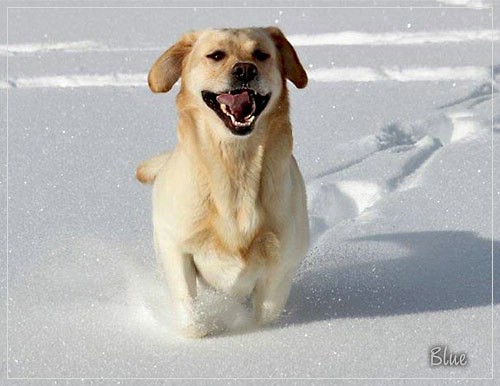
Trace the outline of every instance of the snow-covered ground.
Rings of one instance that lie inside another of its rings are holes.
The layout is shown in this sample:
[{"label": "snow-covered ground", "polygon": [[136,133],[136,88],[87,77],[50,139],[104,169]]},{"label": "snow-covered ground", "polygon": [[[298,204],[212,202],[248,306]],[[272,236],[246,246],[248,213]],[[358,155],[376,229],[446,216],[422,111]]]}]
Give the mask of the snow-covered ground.
[{"label": "snow-covered ground", "polygon": [[[0,65],[9,69],[0,79],[1,149],[6,149],[7,91],[8,111],[9,267],[2,258],[0,278],[3,305],[8,294],[8,321],[1,319],[0,331],[8,331],[8,377],[17,378],[430,378],[414,384],[440,384],[432,378],[491,378],[493,356],[498,365],[499,345],[492,345],[493,315],[498,319],[500,293],[496,290],[492,309],[492,248],[500,254],[500,216],[492,217],[491,202],[500,200],[500,180],[498,151],[492,156],[492,141],[499,142],[498,83],[500,79],[500,55],[492,56],[492,42],[500,42],[500,32],[492,28],[490,2],[477,0],[442,0],[419,3],[433,8],[253,9],[42,9],[10,8],[8,17],[9,49],[0,46]],[[291,90],[296,155],[307,185],[313,243],[298,273],[284,316],[276,325],[263,330],[254,328],[248,308],[214,293],[202,293],[202,309],[209,312],[222,333],[193,342],[174,336],[163,284],[156,278],[150,219],[150,189],[133,180],[136,163],[174,145],[176,115],[174,107],[175,89],[167,95],[153,95],[146,86],[146,73],[157,56],[189,28],[279,25],[295,45],[312,81],[305,90]],[[467,367],[429,367],[429,348],[446,344],[451,351],[468,353]],[[6,170],[0,173],[0,195],[6,203]],[[1,333],[0,346],[6,358],[7,336]],[[0,245],[6,245],[6,232],[0,232]],[[2,374],[7,377],[7,361],[2,361]],[[2,204],[0,214],[3,219],[7,210]],[[384,379],[367,384],[387,384]],[[493,270],[499,278],[499,263]]]}]

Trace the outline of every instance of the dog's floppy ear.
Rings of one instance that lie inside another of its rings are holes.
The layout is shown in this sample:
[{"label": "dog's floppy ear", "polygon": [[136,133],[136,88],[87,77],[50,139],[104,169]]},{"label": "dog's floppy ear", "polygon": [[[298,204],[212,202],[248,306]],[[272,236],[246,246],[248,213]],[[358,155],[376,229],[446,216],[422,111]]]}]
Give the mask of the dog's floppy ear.
[{"label": "dog's floppy ear", "polygon": [[302,65],[299,60],[296,52],[290,43],[279,28],[275,27],[268,27],[264,29],[270,36],[273,40],[277,48],[280,53],[285,77],[291,81],[297,88],[304,88],[307,84],[308,80],[307,75]]},{"label": "dog's floppy ear", "polygon": [[148,75],[148,84],[151,90],[156,93],[163,93],[169,91],[181,75],[183,62],[184,59],[191,50],[197,38],[198,34],[195,32],[191,32],[181,36],[183,37],[160,56],[153,65]]}]

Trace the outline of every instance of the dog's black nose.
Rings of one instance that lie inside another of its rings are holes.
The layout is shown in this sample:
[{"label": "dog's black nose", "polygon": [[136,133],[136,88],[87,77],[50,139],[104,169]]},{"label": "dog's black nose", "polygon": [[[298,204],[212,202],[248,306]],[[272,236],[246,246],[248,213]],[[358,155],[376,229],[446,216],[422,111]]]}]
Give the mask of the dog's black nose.
[{"label": "dog's black nose", "polygon": [[232,70],[232,74],[236,79],[245,83],[249,82],[255,78],[257,74],[257,68],[254,64],[250,63],[238,63],[233,66]]}]

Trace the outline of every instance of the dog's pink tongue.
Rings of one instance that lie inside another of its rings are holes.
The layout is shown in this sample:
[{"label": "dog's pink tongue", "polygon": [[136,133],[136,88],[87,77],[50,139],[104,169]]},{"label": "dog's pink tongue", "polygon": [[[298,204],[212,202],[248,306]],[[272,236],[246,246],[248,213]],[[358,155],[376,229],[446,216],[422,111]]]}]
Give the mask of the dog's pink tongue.
[{"label": "dog's pink tongue", "polygon": [[246,91],[234,95],[230,94],[222,94],[217,96],[216,98],[219,103],[227,105],[229,107],[231,114],[233,114],[238,121],[243,121],[244,118],[252,112],[252,101],[248,92]]}]

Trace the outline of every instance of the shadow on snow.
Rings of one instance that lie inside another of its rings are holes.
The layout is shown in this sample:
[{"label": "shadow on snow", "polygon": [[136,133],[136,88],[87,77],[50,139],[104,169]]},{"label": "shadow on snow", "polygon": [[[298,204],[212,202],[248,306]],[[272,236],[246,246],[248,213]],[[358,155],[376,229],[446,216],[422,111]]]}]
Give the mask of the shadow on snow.
[{"label": "shadow on snow", "polygon": [[[279,325],[305,323],[340,318],[386,316],[448,310],[490,305],[492,300],[492,241],[478,236],[472,232],[460,231],[430,231],[406,233],[382,234],[353,239],[350,241],[367,241],[379,243],[395,243],[408,249],[409,253],[404,258],[380,260],[369,263],[355,264],[345,267],[332,267],[304,272],[298,278],[293,286],[287,307],[289,314],[283,317]],[[494,240],[493,247],[496,256],[500,255],[500,242]],[[500,292],[497,285],[494,294],[495,304],[500,301]],[[500,276],[500,263],[494,265],[495,278]]]}]

